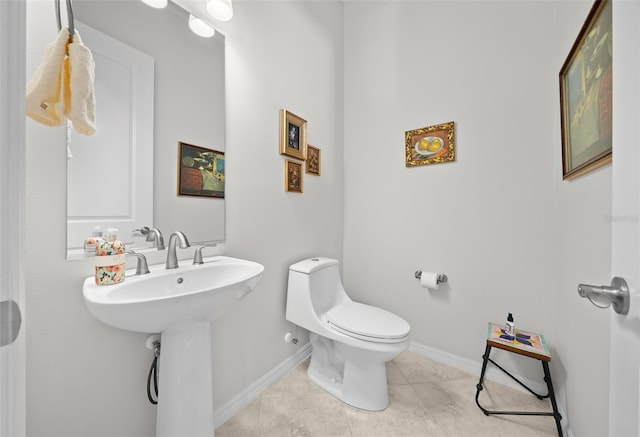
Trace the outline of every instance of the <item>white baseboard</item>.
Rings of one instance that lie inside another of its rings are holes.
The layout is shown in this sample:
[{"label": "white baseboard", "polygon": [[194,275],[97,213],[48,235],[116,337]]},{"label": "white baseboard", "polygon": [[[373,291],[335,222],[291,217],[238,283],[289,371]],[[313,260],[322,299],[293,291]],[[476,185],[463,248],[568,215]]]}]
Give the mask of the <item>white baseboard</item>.
[{"label": "white baseboard", "polygon": [[216,428],[224,423],[243,409],[256,399],[261,391],[281,379],[286,373],[308,357],[311,353],[311,344],[307,343],[299,348],[296,353],[287,358],[259,379],[251,384],[214,412],[214,428]]},{"label": "white baseboard", "polygon": [[[478,375],[479,378],[482,366],[482,361],[475,361],[465,358],[428,346],[418,343],[412,341],[409,350],[421,356],[459,369],[471,374]],[[527,391],[507,375],[492,365],[486,369],[485,378],[489,380],[518,390]],[[531,380],[518,375],[514,375],[534,391],[544,394],[547,390],[546,383],[539,381]]]},{"label": "white baseboard", "polygon": [[[311,354],[311,343],[306,343],[292,355],[284,360],[262,377],[250,385],[219,409],[214,412],[214,427],[218,427],[238,413],[256,399],[261,391],[279,380],[288,372]],[[412,342],[409,350],[414,353],[437,362],[456,368],[479,377],[482,365],[482,361],[475,361],[465,358],[428,346],[416,342]],[[492,366],[488,368],[485,374],[486,379],[524,392],[526,390],[498,369]],[[514,375],[533,390],[539,393],[546,393],[546,384],[542,382],[528,379],[518,375]],[[566,415],[560,405],[559,412],[563,416],[562,423],[565,434],[571,437],[572,433],[568,427]]]}]

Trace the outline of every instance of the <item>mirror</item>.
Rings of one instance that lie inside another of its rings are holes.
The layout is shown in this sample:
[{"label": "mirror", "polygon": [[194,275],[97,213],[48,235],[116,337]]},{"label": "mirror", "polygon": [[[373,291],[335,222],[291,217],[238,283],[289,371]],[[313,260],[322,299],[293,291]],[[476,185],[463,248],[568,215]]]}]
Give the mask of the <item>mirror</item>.
[{"label": "mirror", "polygon": [[69,251],[78,251],[80,255],[85,254],[80,245],[93,231],[94,226],[99,225],[104,229],[117,228],[129,248],[147,245],[141,232],[129,232],[130,236],[126,236],[126,230],[140,229],[153,221],[153,194],[154,118],[154,58],[75,19],[75,26],[86,46],[90,47],[95,64],[94,96],[101,108],[100,127],[92,136],[86,136],[67,128],[67,245]]},{"label": "mirror", "polygon": [[[138,199],[153,198],[153,222],[132,226],[123,217],[130,213],[116,211],[115,225],[119,239],[133,243],[136,250],[149,245],[135,229],[143,225],[161,229],[166,239],[175,230],[182,230],[193,244],[225,241],[225,199],[220,197],[178,195],[178,187],[180,142],[219,152],[225,152],[224,37],[218,33],[211,38],[201,38],[188,29],[188,13],[171,1],[166,9],[154,9],[139,1],[73,0],[73,12],[76,20],[152,58],[154,66],[153,86],[153,156],[108,164],[100,157],[109,154],[109,141],[100,155],[76,152],[77,148],[83,147],[82,141],[91,141],[93,137],[80,138],[74,131],[69,138],[73,165],[96,169],[93,174],[101,178],[127,181],[134,160],[153,169],[153,191],[147,195],[141,194]],[[75,186],[81,183],[70,180],[67,192],[69,206],[76,205],[99,204],[101,196],[120,196],[117,192],[85,194],[80,201],[73,196],[78,196]],[[96,84],[96,126],[98,133],[110,116],[122,119],[122,112],[105,108],[98,97]],[[84,212],[78,213],[69,209],[68,224],[75,221],[91,222]],[[81,253],[82,241],[68,240],[68,258],[72,252]],[[92,48],[83,37],[82,31],[78,29],[85,45]],[[94,224],[103,225],[99,220],[85,228],[90,230]],[[96,83],[101,74],[96,67]],[[135,123],[136,117],[132,115],[130,122]],[[90,162],[78,162],[82,158]],[[136,183],[120,184],[130,186]],[[127,205],[132,210],[135,205]]]}]

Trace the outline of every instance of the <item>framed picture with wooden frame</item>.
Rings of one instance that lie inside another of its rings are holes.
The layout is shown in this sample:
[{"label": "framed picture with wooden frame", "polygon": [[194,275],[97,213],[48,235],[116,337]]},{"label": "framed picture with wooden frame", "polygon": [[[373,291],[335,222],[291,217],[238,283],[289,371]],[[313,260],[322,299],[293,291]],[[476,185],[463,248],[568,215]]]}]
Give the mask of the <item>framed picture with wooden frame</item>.
[{"label": "framed picture with wooden frame", "polygon": [[285,162],[285,191],[290,192],[303,193],[303,170],[302,168],[303,164],[299,162],[286,159]]},{"label": "framed picture with wooden frame", "polygon": [[612,161],[612,0],[596,0],[591,9],[560,71],[560,90],[563,180],[569,180],[587,173]]},{"label": "framed picture with wooden frame", "polygon": [[280,154],[285,155],[302,160],[306,160],[307,138],[307,121],[300,117],[286,110],[282,109],[280,111]]},{"label": "framed picture with wooden frame", "polygon": [[178,195],[195,196],[217,198],[225,198],[225,159],[224,152],[209,149],[181,142],[179,142],[178,171]]},{"label": "framed picture with wooden frame", "polygon": [[321,150],[316,147],[311,145],[307,145],[306,173],[318,176],[320,176],[321,172]]}]

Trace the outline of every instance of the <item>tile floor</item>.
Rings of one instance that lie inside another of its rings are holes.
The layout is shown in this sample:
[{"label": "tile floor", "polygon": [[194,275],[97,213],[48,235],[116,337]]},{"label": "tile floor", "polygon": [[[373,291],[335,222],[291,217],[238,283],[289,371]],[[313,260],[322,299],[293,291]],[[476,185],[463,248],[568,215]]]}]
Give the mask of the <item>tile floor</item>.
[{"label": "tile floor", "polygon": [[[308,359],[287,373],[281,380],[264,390],[259,397],[239,413],[215,430],[216,437],[288,436],[347,437],[364,436],[368,437],[383,436],[403,437],[408,436],[510,436],[557,436],[553,417],[519,416],[484,416],[475,403],[475,388],[479,377],[433,361],[408,351],[387,364],[390,406],[382,412],[368,412],[351,407],[336,399],[309,381],[306,375]],[[541,401],[529,394],[485,380],[481,401],[486,408],[511,409],[527,409],[531,411],[551,411],[549,400]]]}]

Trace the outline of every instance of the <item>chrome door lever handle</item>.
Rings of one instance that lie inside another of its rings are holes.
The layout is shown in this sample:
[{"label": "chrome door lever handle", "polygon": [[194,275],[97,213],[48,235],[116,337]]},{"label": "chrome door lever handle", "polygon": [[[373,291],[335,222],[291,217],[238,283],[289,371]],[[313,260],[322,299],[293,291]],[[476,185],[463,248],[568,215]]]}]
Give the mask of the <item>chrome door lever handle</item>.
[{"label": "chrome door lever handle", "polygon": [[[626,281],[622,278],[618,277],[614,277],[611,282],[610,286],[597,286],[585,284],[579,284],[577,288],[578,293],[581,297],[585,297],[591,301],[596,307],[605,308],[612,305],[615,312],[619,314],[627,314],[630,306],[630,297],[628,287]],[[594,302],[594,299],[603,300],[607,302],[605,306],[600,305]]]}]

